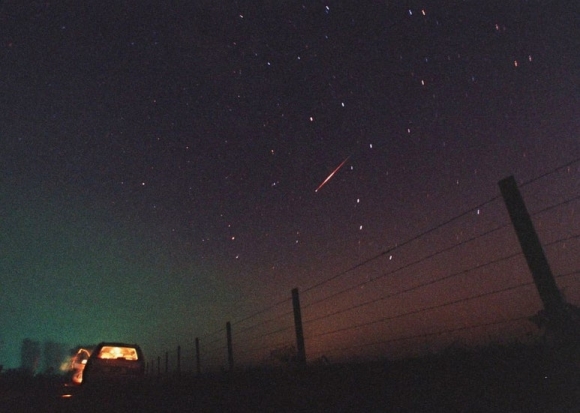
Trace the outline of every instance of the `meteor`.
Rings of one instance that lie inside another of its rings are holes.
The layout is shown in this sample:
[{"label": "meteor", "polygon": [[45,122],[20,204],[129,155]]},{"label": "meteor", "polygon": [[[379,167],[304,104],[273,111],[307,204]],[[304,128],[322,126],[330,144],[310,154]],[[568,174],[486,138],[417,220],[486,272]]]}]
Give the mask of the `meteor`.
[{"label": "meteor", "polygon": [[346,162],[350,157],[349,155],[337,168],[335,168],[328,176],[318,187],[315,191],[316,192],[318,192],[340,169]]}]

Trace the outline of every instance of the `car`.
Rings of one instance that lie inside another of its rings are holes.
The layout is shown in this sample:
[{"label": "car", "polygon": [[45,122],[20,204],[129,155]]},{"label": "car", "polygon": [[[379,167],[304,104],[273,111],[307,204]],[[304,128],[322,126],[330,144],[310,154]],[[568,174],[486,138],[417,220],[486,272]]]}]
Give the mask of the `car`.
[{"label": "car", "polygon": [[83,375],[82,384],[91,383],[114,383],[134,381],[136,379],[142,378],[145,374],[145,362],[141,348],[136,344],[129,344],[117,342],[101,342],[96,346],[88,359],[84,368]]}]

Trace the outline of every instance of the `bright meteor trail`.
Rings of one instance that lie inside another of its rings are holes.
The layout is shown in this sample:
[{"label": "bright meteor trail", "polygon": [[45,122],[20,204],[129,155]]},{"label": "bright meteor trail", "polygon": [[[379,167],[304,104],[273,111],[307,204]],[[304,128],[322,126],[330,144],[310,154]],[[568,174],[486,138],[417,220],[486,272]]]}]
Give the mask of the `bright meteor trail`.
[{"label": "bright meteor trail", "polygon": [[335,168],[329,175],[319,186],[315,191],[316,192],[317,192],[333,177],[336,173],[346,162],[350,157],[349,155],[337,168]]}]

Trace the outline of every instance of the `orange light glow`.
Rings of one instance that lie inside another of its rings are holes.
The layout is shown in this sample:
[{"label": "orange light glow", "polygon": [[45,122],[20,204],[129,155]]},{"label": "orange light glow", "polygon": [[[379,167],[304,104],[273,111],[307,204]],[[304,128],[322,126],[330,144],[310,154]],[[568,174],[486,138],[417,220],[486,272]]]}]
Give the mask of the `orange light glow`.
[{"label": "orange light glow", "polygon": [[134,360],[138,360],[138,356],[136,351],[134,348],[126,347],[120,347],[104,346],[101,350],[98,356],[101,359],[117,359]]},{"label": "orange light glow", "polygon": [[77,384],[81,384],[83,379],[83,372],[86,364],[90,355],[90,351],[82,348],[77,351],[77,352],[71,359],[70,370],[74,371],[72,378],[73,383]]}]

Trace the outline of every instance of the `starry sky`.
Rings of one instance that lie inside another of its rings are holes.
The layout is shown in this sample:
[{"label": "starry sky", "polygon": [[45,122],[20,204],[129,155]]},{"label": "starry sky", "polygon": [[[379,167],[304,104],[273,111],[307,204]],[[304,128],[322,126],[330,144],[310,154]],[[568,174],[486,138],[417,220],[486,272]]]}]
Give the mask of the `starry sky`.
[{"label": "starry sky", "polygon": [[[285,326],[290,303],[272,309],[283,314],[272,322],[263,314],[248,321],[244,318],[289,298],[292,287],[302,289],[307,347],[311,354],[329,354],[338,341],[356,356],[369,349],[352,347],[364,337],[390,338],[456,328],[451,317],[434,312],[420,313],[423,324],[409,319],[352,329],[348,326],[393,316],[402,307],[425,308],[460,296],[469,286],[484,289],[492,285],[487,274],[456,283],[436,283],[429,289],[377,307],[361,307],[337,317],[316,318],[403,289],[434,274],[444,275],[499,258],[503,251],[518,251],[513,230],[504,228],[503,236],[434,260],[423,261],[400,277],[380,277],[380,281],[315,306],[315,301],[384,273],[395,260],[403,266],[444,247],[509,223],[496,183],[514,174],[534,212],[580,194],[580,99],[580,8],[565,1],[288,1],[85,1],[3,1],[0,11],[0,364],[17,367],[23,338],[79,344],[111,340],[142,343],[146,354],[155,355],[177,344],[191,347],[195,336],[214,340],[229,320],[251,332],[253,322]],[[494,320],[486,309],[497,308],[506,318],[531,315],[542,307],[532,287],[506,308],[492,300],[477,308],[452,310],[464,325]],[[536,218],[540,235],[547,243],[578,234],[577,201]],[[579,270],[578,241],[546,250],[557,275]],[[502,268],[497,286],[531,280],[522,257]],[[476,212],[410,244],[404,243],[483,203]],[[579,305],[577,277],[566,277],[565,297]],[[337,276],[382,253],[371,265]],[[379,350],[396,355],[395,340]],[[239,337],[250,354],[251,339]],[[554,170],[545,180],[531,181]],[[267,342],[266,351],[279,344]]]}]

